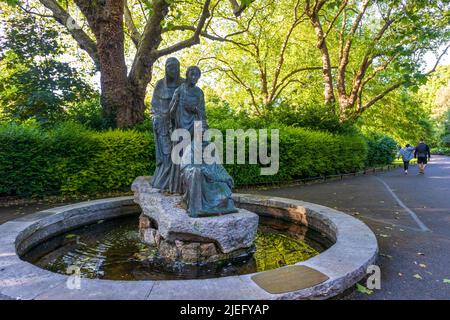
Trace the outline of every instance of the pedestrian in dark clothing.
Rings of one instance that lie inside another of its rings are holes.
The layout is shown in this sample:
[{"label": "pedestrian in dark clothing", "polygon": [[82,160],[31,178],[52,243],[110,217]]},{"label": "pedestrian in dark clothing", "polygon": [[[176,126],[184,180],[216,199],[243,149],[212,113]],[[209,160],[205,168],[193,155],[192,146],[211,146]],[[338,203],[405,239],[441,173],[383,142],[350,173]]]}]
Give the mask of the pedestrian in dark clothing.
[{"label": "pedestrian in dark clothing", "polygon": [[402,157],[402,158],[404,165],[404,170],[405,174],[408,174],[409,164],[412,159],[414,156],[414,152],[415,148],[409,144],[405,144],[407,145],[403,148],[401,148],[399,152]]},{"label": "pedestrian in dark clothing", "polygon": [[431,157],[430,150],[429,146],[425,143],[423,138],[422,138],[417,146],[416,146],[414,154],[414,158],[417,158],[417,162],[420,170],[419,174],[424,174],[425,169],[427,165],[427,164]]}]

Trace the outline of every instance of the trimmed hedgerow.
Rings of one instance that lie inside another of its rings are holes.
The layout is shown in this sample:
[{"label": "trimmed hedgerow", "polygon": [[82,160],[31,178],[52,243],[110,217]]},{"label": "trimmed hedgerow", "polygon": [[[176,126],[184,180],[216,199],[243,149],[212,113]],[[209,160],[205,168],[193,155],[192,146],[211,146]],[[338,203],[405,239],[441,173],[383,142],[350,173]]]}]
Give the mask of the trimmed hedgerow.
[{"label": "trimmed hedgerow", "polygon": [[310,131],[300,128],[285,127],[279,129],[279,151],[280,159],[279,170],[277,174],[272,176],[266,176],[260,175],[260,167],[257,165],[226,165],[227,170],[234,177],[236,185],[243,184],[251,184],[261,182],[274,182],[287,181],[295,179],[328,175],[357,171],[363,167],[367,154],[367,146],[362,136],[356,136],[336,135],[324,132]]},{"label": "trimmed hedgerow", "polygon": [[[146,132],[114,130],[102,132],[91,131],[74,124],[64,124],[52,130],[44,130],[31,127],[10,124],[0,126],[0,194],[25,196],[34,195],[90,193],[113,191],[128,190],[135,177],[142,175],[151,175],[154,170],[154,148],[153,133]],[[271,176],[260,176],[260,165],[224,165],[237,185],[271,182],[288,181],[293,179],[350,172],[363,168],[367,158],[367,144],[362,136],[335,135],[330,133],[311,131],[299,128],[280,127],[280,158],[279,173]]]},{"label": "trimmed hedgerow", "polygon": [[89,131],[78,125],[70,124],[65,124],[53,130],[47,131],[24,126],[14,125],[0,126],[0,194],[27,196],[32,195],[86,193],[92,193],[105,191],[128,190],[135,176],[148,175],[154,170],[154,151],[152,135],[133,131],[122,131],[118,130],[102,132]]},{"label": "trimmed hedgerow", "polygon": [[368,147],[368,153],[367,158],[365,162],[365,167],[372,167],[380,165],[386,165],[391,164],[394,160],[396,156],[397,152],[397,144],[395,140],[388,136],[380,134],[373,133],[365,137]]}]

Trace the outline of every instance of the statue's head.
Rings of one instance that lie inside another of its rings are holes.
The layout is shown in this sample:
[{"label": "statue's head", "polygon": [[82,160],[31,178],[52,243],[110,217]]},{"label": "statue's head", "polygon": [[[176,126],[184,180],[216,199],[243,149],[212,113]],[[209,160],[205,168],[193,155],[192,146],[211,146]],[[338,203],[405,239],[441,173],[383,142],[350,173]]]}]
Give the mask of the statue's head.
[{"label": "statue's head", "polygon": [[201,75],[201,71],[199,67],[195,66],[191,66],[187,68],[186,75],[186,81],[188,84],[195,85],[198,81]]},{"label": "statue's head", "polygon": [[179,78],[180,74],[180,63],[177,58],[173,57],[171,57],[166,60],[165,68],[166,76],[167,77],[172,79],[176,79]]}]

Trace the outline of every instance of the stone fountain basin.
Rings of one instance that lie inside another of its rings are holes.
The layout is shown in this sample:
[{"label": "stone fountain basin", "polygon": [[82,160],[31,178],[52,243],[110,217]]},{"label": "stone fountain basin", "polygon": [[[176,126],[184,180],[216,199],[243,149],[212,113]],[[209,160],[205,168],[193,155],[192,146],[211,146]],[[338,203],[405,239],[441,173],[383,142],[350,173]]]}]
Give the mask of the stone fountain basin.
[{"label": "stone fountain basin", "polygon": [[[20,256],[36,245],[52,237],[79,227],[99,221],[139,213],[140,209],[133,201],[133,197],[119,197],[85,202],[41,211],[0,225],[0,294],[15,299],[185,299],[193,300],[212,299],[326,299],[341,293],[364,277],[368,266],[374,263],[378,252],[378,245],[374,234],[363,222],[337,210],[303,201],[281,198],[255,195],[235,194],[234,199],[237,206],[262,215],[302,224],[326,235],[334,244],[328,249],[315,257],[295,264],[315,269],[328,277],[326,281],[300,290],[271,294],[256,284],[252,279],[256,274],[250,274],[210,279],[192,280],[125,281],[87,279],[82,277],[79,289],[69,289],[74,282],[73,276],[57,274],[40,268],[20,259]],[[290,265],[277,269],[281,272]]]}]

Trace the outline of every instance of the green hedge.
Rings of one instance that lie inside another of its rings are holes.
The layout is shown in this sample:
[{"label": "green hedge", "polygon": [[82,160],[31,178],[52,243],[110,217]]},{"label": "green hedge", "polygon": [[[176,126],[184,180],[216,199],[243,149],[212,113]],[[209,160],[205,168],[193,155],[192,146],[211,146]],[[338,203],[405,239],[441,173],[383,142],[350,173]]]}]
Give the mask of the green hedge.
[{"label": "green hedge", "polygon": [[442,148],[433,148],[431,149],[431,153],[437,155],[443,155],[450,156],[450,148],[440,147]]},{"label": "green hedge", "polygon": [[236,185],[251,184],[262,182],[277,182],[303,178],[337,174],[357,171],[364,166],[364,162],[367,156],[367,146],[362,136],[355,136],[335,135],[328,133],[316,131],[311,131],[300,128],[295,128],[287,127],[285,128],[280,128],[280,143],[279,148],[280,160],[279,170],[277,174],[272,176],[260,176],[260,169],[258,165],[225,165],[228,172],[234,177]]},{"label": "green hedge", "polygon": [[[21,196],[55,194],[91,193],[109,191],[128,190],[134,178],[140,175],[152,175],[154,168],[154,149],[153,134],[144,132],[115,130],[103,132],[89,131],[78,125],[64,124],[58,128],[47,131],[31,127],[15,125],[0,125],[0,195],[17,195]],[[280,128],[280,165],[278,174],[271,176],[261,176],[259,165],[224,165],[234,178],[236,185],[275,181],[288,181],[292,179],[351,172],[363,167],[367,157],[367,144],[362,136],[347,136],[306,130],[298,128]]]},{"label": "green hedge", "polygon": [[16,125],[0,126],[0,194],[27,196],[31,195],[54,194],[89,193],[129,189],[134,178],[139,175],[150,174],[154,169],[153,159],[154,155],[153,141],[151,134],[139,133],[132,131],[108,131],[100,133],[89,131],[80,126],[71,124],[66,124],[51,131],[44,131],[39,129]]},{"label": "green hedge", "polygon": [[368,147],[368,153],[367,158],[365,162],[365,167],[372,167],[386,165],[391,164],[395,160],[397,152],[397,144],[395,140],[388,136],[380,134],[373,133],[365,137]]}]

